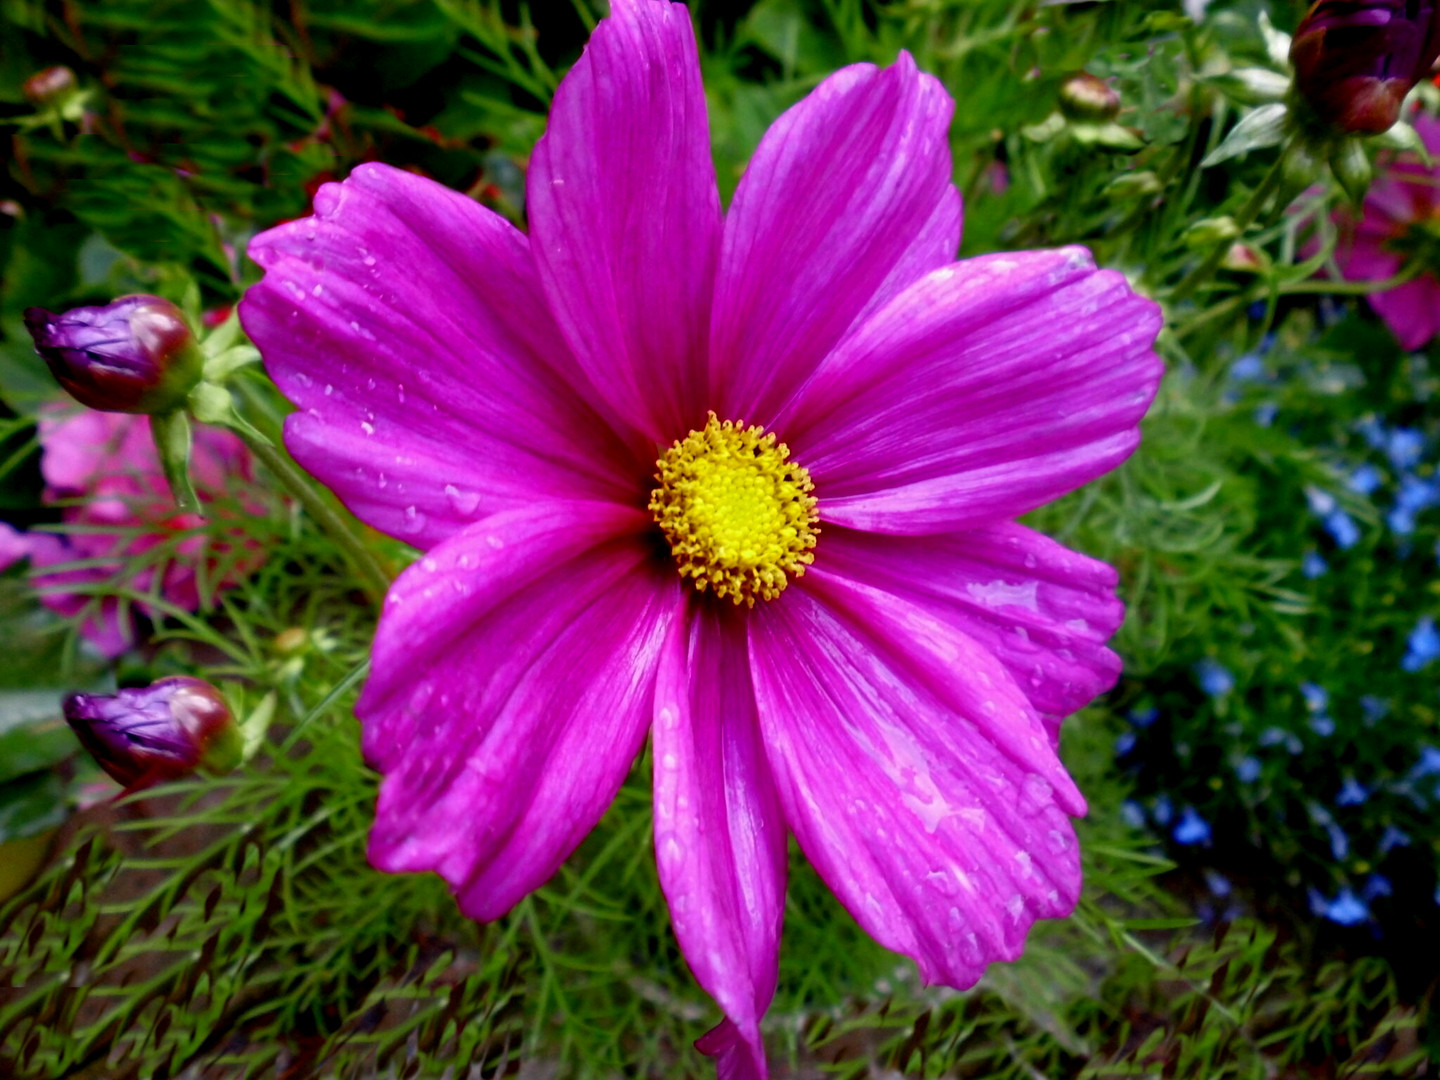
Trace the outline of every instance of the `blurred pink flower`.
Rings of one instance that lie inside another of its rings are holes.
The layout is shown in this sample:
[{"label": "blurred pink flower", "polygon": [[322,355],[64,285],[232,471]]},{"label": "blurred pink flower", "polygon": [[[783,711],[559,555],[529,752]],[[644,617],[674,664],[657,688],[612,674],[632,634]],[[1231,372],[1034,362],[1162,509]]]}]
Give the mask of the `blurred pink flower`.
[{"label": "blurred pink flower", "polygon": [[[197,531],[177,541],[168,560],[126,575],[128,565],[178,534],[198,529],[205,520],[198,515],[176,513],[150,436],[149,417],[89,410],[75,412],[59,406],[44,411],[38,421],[46,502],[64,504],[61,521],[77,530],[64,533],[20,532],[0,522],[0,569],[27,556],[36,572],[55,566],[56,571],[36,573],[31,582],[41,590],[67,585],[88,586],[123,575],[126,586],[145,593],[155,588],[155,573],[163,573],[158,592],[169,603],[193,612],[201,606],[199,568],[207,559],[211,573],[223,549]],[[236,485],[252,487],[245,504],[258,508],[250,455],[240,440],[228,431],[198,426],[190,465],[198,495],[206,502],[235,492]],[[85,591],[43,593],[43,604],[65,617],[84,616],[80,633],[106,656],[115,657],[135,643],[135,625],[126,605],[111,597],[97,601]],[[223,589],[264,558],[257,552],[237,559],[212,587]],[[64,565],[84,560],[95,564],[65,570]],[[150,605],[136,604],[147,616],[156,614]]]},{"label": "blurred pink flower", "polygon": [[[1345,279],[1354,281],[1383,281],[1398,274],[1406,260],[1407,250],[1419,244],[1440,245],[1440,164],[1428,169],[1412,155],[1406,155],[1393,162],[1374,183],[1364,201],[1359,221],[1346,209],[1335,215],[1342,234],[1335,258]],[[1369,303],[1407,350],[1419,349],[1440,331],[1440,279],[1427,272],[1397,287],[1368,295]],[[1431,154],[1440,159],[1440,121],[1421,112],[1412,120]]]}]

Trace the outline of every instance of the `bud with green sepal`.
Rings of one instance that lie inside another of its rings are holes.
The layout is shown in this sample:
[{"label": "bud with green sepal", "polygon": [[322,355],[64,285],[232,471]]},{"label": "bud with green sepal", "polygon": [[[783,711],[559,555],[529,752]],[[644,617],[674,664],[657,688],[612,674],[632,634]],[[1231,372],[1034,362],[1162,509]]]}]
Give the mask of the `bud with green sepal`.
[{"label": "bud with green sepal", "polygon": [[123,689],[112,695],[70,694],[63,702],[64,716],[86,749],[110,776],[130,790],[187,776],[198,769],[215,774],[231,772],[243,759],[243,737],[220,691],[204,680],[186,676],[161,678],[146,688]]},{"label": "bud with green sepal", "polygon": [[102,411],[149,415],[159,458],[177,506],[183,512],[200,512],[188,472],[191,432],[184,410],[189,394],[202,377],[205,357],[179,308],[168,300],[152,295],[130,295],[103,306],[74,308],[59,315],[41,308],[27,308],[24,318],[37,350],[63,389],[83,405]]}]

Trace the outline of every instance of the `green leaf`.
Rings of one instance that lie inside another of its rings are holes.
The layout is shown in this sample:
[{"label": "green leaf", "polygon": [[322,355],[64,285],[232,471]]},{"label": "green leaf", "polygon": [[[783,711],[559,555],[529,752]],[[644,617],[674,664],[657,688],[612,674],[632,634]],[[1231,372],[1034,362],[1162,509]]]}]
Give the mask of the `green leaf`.
[{"label": "green leaf", "polygon": [[191,513],[199,512],[199,503],[192,484],[189,470],[192,435],[188,415],[183,409],[176,410],[151,417],[152,433],[165,476],[177,508],[182,512]]},{"label": "green leaf", "polygon": [[65,794],[65,785],[55,773],[47,771],[29,774],[0,785],[0,843],[34,836],[62,824],[68,815]]},{"label": "green leaf", "polygon": [[[49,769],[80,750],[78,741],[67,725],[62,721],[52,719],[39,724],[16,725],[0,733],[0,784],[7,783],[25,774]],[[0,699],[14,697],[14,693],[5,693]],[[52,716],[54,708],[52,697]]]},{"label": "green leaf", "polygon": [[1207,168],[1257,149],[1278,145],[1282,141],[1288,112],[1286,105],[1277,103],[1263,106],[1250,111],[1229,132],[1222,143],[1202,161],[1202,167]]}]

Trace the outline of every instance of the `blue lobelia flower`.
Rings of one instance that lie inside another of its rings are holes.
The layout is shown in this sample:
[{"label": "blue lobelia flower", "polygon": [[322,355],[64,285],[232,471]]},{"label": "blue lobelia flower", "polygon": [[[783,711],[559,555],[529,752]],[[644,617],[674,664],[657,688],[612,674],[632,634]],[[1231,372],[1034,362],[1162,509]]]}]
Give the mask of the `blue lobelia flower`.
[{"label": "blue lobelia flower", "polygon": [[1360,531],[1351,518],[1342,510],[1336,509],[1324,517],[1324,527],[1341,549],[1348,549],[1354,546],[1360,539]]},{"label": "blue lobelia flower", "polygon": [[1171,834],[1177,843],[1188,845],[1207,843],[1211,837],[1211,827],[1198,813],[1193,807],[1187,806],[1183,810]]},{"label": "blue lobelia flower", "polygon": [[1369,496],[1382,485],[1383,479],[1378,469],[1367,463],[1356,468],[1350,477],[1348,482],[1351,489],[1359,494]]},{"label": "blue lobelia flower", "polygon": [[1343,926],[1355,926],[1369,919],[1370,913],[1367,905],[1348,888],[1343,887],[1333,901],[1326,902],[1321,914],[1329,920]]},{"label": "blue lobelia flower", "polygon": [[1347,777],[1336,797],[1336,806],[1349,806],[1362,804],[1368,797],[1369,791],[1352,777]]},{"label": "blue lobelia flower", "polygon": [[1213,658],[1205,658],[1195,664],[1193,671],[1199,685],[1211,697],[1219,698],[1228,695],[1235,687],[1234,678],[1230,671]]},{"label": "blue lobelia flower", "polygon": [[1411,632],[1407,640],[1407,650],[1401,662],[1402,669],[1408,672],[1418,672],[1440,655],[1440,632],[1437,631],[1433,617],[1427,615],[1421,618]]},{"label": "blue lobelia flower", "polygon": [[1398,469],[1409,469],[1420,463],[1425,445],[1424,435],[1417,429],[1396,427],[1389,432],[1386,438],[1384,450],[1393,465]]}]

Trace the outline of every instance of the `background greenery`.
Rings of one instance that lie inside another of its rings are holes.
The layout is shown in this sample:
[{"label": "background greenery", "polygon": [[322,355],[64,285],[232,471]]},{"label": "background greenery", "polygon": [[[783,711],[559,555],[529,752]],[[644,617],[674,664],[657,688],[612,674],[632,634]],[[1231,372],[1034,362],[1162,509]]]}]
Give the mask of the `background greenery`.
[{"label": "background greenery", "polygon": [[[871,943],[796,856],[777,997],[765,1030],[781,1076],[1424,1076],[1440,1053],[1432,1012],[1437,944],[1435,779],[1422,765],[1437,722],[1434,669],[1403,670],[1408,634],[1438,606],[1435,511],[1424,506],[1406,532],[1389,519],[1404,475],[1431,478],[1438,435],[1430,352],[1405,355],[1360,299],[1295,262],[1302,217],[1272,205],[1247,236],[1261,269],[1220,273],[1186,297],[1176,286],[1213,246],[1211,222],[1244,207],[1277,157],[1272,148],[1201,167],[1244,109],[1228,71],[1280,64],[1269,55],[1258,3],[1215,3],[1198,26],[1173,5],[992,0],[767,0],[692,6],[701,31],[718,175],[726,198],[768,123],[838,65],[910,51],[955,94],[955,179],[967,198],[965,253],[1081,241],[1167,305],[1167,378],[1138,455],[1117,474],[1034,516],[1047,532],[1119,565],[1131,613],[1117,640],[1127,674],[1115,692],[1067,724],[1064,754],[1093,807],[1081,827],[1088,887],[1076,918],[1037,929],[1026,956],[964,994],[918,986],[913,967]],[[0,1073],[22,1077],[708,1076],[690,1043],[719,1017],[687,972],[671,936],[649,849],[649,761],[641,760],[603,824],[548,886],[490,927],[463,921],[437,879],[378,875],[362,856],[376,781],[360,760],[352,705],[375,617],[336,549],[301,514],[281,510],[245,523],[270,558],[237,589],[155,622],[148,645],[108,667],[86,654],[71,625],[39,608],[19,566],[0,580],[0,838],[51,850],[48,865],[0,914]],[[258,273],[240,254],[254,231],[306,212],[316,186],[371,158],[420,169],[523,224],[525,165],[558,78],[577,55],[602,3],[420,0],[0,0],[0,119],[10,148],[0,194],[0,517],[24,527],[54,526],[59,510],[42,504],[34,414],[55,393],[19,322],[23,307],[100,303],[127,291],[157,292],[219,317]],[[140,683],[181,671],[216,679],[264,742],[244,771],[73,812],[93,778],[54,713],[64,688]],[[1082,68],[1110,78],[1124,100],[1120,134],[1064,121],[1055,111],[1060,82]],[[38,109],[22,95],[23,80],[53,63],[72,67],[86,96],[71,116]],[[239,385],[246,416],[273,431],[284,404],[256,372]],[[1422,459],[1401,468],[1389,451],[1394,430],[1416,431]],[[1305,199],[1322,219],[1339,197],[1323,179]],[[1344,889],[1367,906],[1364,919],[1333,918]],[[1380,479],[1365,495],[1351,481],[1367,463]],[[1277,3],[1269,16],[1293,27],[1297,9]],[[139,598],[123,579],[94,592]],[[375,539],[397,569],[409,553]],[[1337,542],[1337,509],[1356,529]]]}]

